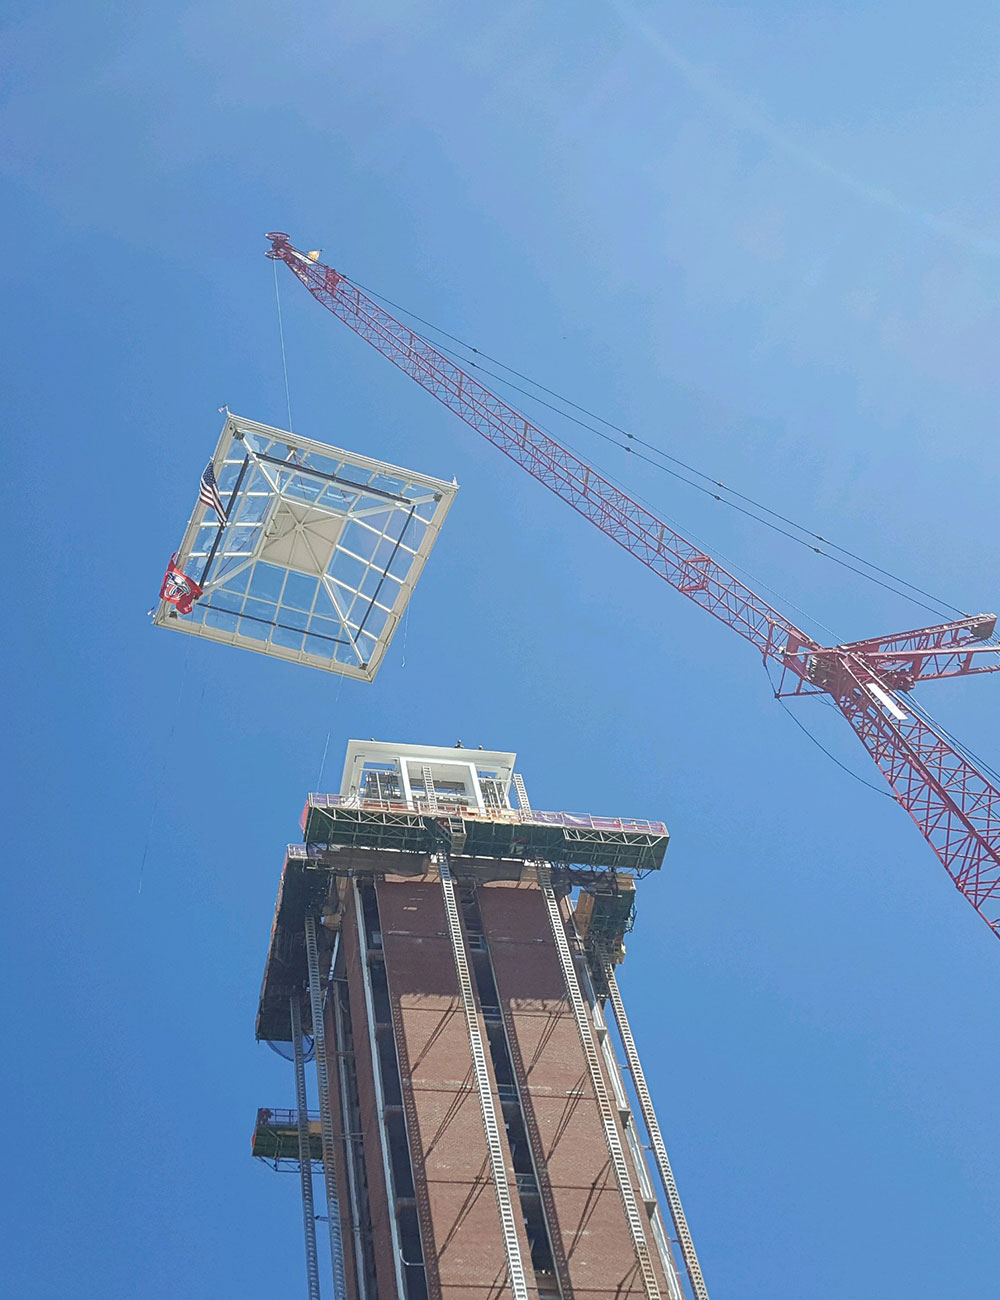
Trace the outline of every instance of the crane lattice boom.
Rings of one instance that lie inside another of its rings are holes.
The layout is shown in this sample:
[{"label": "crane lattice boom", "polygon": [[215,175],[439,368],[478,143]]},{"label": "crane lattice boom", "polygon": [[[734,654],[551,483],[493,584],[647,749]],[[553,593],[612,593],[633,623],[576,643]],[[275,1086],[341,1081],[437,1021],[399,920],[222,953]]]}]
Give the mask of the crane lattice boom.
[{"label": "crane lattice boom", "polygon": [[905,694],[917,682],[1000,670],[997,646],[984,644],[996,628],[996,614],[987,614],[889,636],[824,648],[704,552],[558,442],[398,320],[338,272],[292,246],[286,234],[274,232],[268,256],[284,262],[319,302],[489,441],[685,596],[739,633],[782,672],[777,694],[825,694],[832,698],[883,773],[896,800],[906,809],[964,896],[1000,938],[1000,790],[930,721],[907,710]]}]

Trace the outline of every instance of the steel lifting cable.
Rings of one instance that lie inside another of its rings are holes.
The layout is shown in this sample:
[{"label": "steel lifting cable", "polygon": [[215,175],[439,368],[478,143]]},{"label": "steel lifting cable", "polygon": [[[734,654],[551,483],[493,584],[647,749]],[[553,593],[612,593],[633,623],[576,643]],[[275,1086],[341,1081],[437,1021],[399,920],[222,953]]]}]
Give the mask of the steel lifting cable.
[{"label": "steel lifting cable", "polygon": [[603,969],[615,1017],[646,1129],[649,1136],[695,1300],[709,1300],[709,1297],[653,1105],[650,1094],[612,965],[608,962]]},{"label": "steel lifting cable", "polygon": [[298,996],[294,994],[290,999],[290,1014],[297,1107],[297,1131],[306,1260],[308,1300],[320,1300],[320,1291],[312,1171],[304,1055],[302,1045],[301,1009]]},{"label": "steel lifting cable", "polygon": [[551,881],[551,873],[548,863],[537,863],[536,868],[563,974],[600,1112],[609,1153],[615,1174],[647,1300],[660,1300],[660,1289],[652,1264],[649,1248],[618,1128],[618,1122],[610,1100],[595,1044],[587,1009],[582,996],[562,916]]},{"label": "steel lifting cable", "polygon": [[[591,433],[700,492],[881,587],[939,616],[942,609],[959,614],[967,613],[950,603],[758,501],[644,439],[509,366],[388,298],[352,280],[352,284],[441,336],[447,338],[467,352],[483,358],[537,390],[533,392],[523,388],[479,363],[439,344],[435,346],[464,365],[476,369]],[[637,444],[704,481],[697,484],[664,464],[635,450],[629,443]],[[626,439],[625,443],[566,410],[564,406],[576,411]],[[752,508],[747,509],[714,492],[718,488]],[[874,572],[868,573],[843,560],[840,555],[856,561]],[[776,520],[806,536],[795,536],[770,520]],[[875,573],[909,590],[901,591],[878,578]],[[817,541],[841,553],[835,555],[812,544]],[[563,405],[558,407],[538,396],[540,391]],[[925,604],[916,596],[923,596],[937,608]],[[767,520],[754,513],[755,509],[771,517]]]},{"label": "steel lifting cable", "polygon": [[320,983],[315,916],[307,909],[304,920],[306,949],[315,1059],[318,1079],[324,1179],[326,1191],[328,1225],[334,1286],[337,1300],[346,1300],[346,1284],[338,1198],[335,1173],[336,1167],[335,1141],[330,1103],[330,1085],[326,1045],[322,989]]},{"label": "steel lifting cable", "polygon": [[288,421],[288,429],[289,433],[293,432],[291,407],[284,333],[277,270],[277,262],[274,262],[274,271],[275,294],[280,345]]}]

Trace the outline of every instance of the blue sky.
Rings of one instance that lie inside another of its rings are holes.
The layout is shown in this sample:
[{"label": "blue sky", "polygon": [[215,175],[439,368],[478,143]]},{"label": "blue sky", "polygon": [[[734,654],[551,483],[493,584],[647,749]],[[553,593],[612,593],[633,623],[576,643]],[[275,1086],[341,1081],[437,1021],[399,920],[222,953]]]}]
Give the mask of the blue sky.
[{"label": "blue sky", "polygon": [[[253,1017],[280,863],[307,789],[335,785],[350,736],[516,749],[536,805],[665,818],[674,835],[663,875],[645,883],[623,982],[712,1295],[756,1300],[992,1295],[1000,1154],[995,1094],[1000,951],[899,809],[831,764],[776,706],[755,653],[607,542],[323,313],[286,273],[282,286],[293,419],[299,431],[450,478],[463,485],[405,629],[371,687],[155,632],[145,619],[220,427],[217,406],[281,424],[286,405],[265,229],[284,229],[346,272],[582,403],[968,610],[995,609],[1000,254],[996,7],[985,4],[693,4],[218,3],[191,5],[7,4],[3,39],[4,383],[9,868],[4,918],[9,1158],[4,1275],[21,1300],[296,1295],[304,1276],[295,1183],[249,1161],[255,1107],[291,1103],[291,1068],[253,1040]],[[733,563],[848,638],[917,625],[922,613],[575,431],[571,442]],[[927,689],[927,707],[996,765],[996,686],[988,679]],[[874,776],[848,729],[804,701],[798,714],[854,773]]]}]

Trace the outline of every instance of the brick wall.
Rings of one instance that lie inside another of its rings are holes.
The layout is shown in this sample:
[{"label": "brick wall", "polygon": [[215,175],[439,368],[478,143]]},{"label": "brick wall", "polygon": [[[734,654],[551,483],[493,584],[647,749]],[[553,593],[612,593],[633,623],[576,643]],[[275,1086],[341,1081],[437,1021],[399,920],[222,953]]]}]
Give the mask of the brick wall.
[{"label": "brick wall", "polygon": [[[425,1252],[433,1254],[442,1300],[482,1300],[505,1292],[506,1259],[459,991],[440,886],[436,880],[388,879],[377,886],[385,958],[394,1015],[415,1180],[426,1196],[421,1224],[430,1226],[434,1248],[425,1240]],[[516,1208],[518,1196],[511,1180],[511,1198]],[[527,1244],[522,1235],[522,1251],[527,1261]]]},{"label": "brick wall", "polygon": [[516,1069],[524,1073],[519,1081],[539,1137],[546,1175],[556,1209],[556,1223],[551,1226],[554,1254],[565,1258],[570,1286],[575,1300],[622,1300],[644,1294],[596,1100],[541,893],[535,885],[495,883],[480,889],[480,906]]}]

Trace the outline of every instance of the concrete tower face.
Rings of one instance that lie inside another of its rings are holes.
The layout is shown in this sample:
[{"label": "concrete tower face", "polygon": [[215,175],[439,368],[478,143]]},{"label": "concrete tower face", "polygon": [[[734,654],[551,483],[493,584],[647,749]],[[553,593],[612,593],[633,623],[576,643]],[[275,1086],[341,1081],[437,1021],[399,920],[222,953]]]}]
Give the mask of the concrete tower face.
[{"label": "concrete tower face", "polygon": [[[667,840],[663,824],[532,811],[511,753],[350,742],[340,795],[310,797],[303,820],[306,844],[290,849],[283,876],[258,1019],[258,1037],[289,1040],[298,1000],[307,1026],[312,1008],[323,1007],[314,1040],[326,1067],[318,1071],[320,1125],[297,1120],[298,1153],[322,1166],[340,1232],[330,1231],[336,1289],[352,1300],[480,1300],[484,1297],[542,1300],[680,1299],[683,1293],[602,1009],[632,912],[633,870],[659,866]],[[254,1153],[271,1155],[277,1112],[260,1112]],[[294,1143],[289,1113],[286,1151]]]}]

